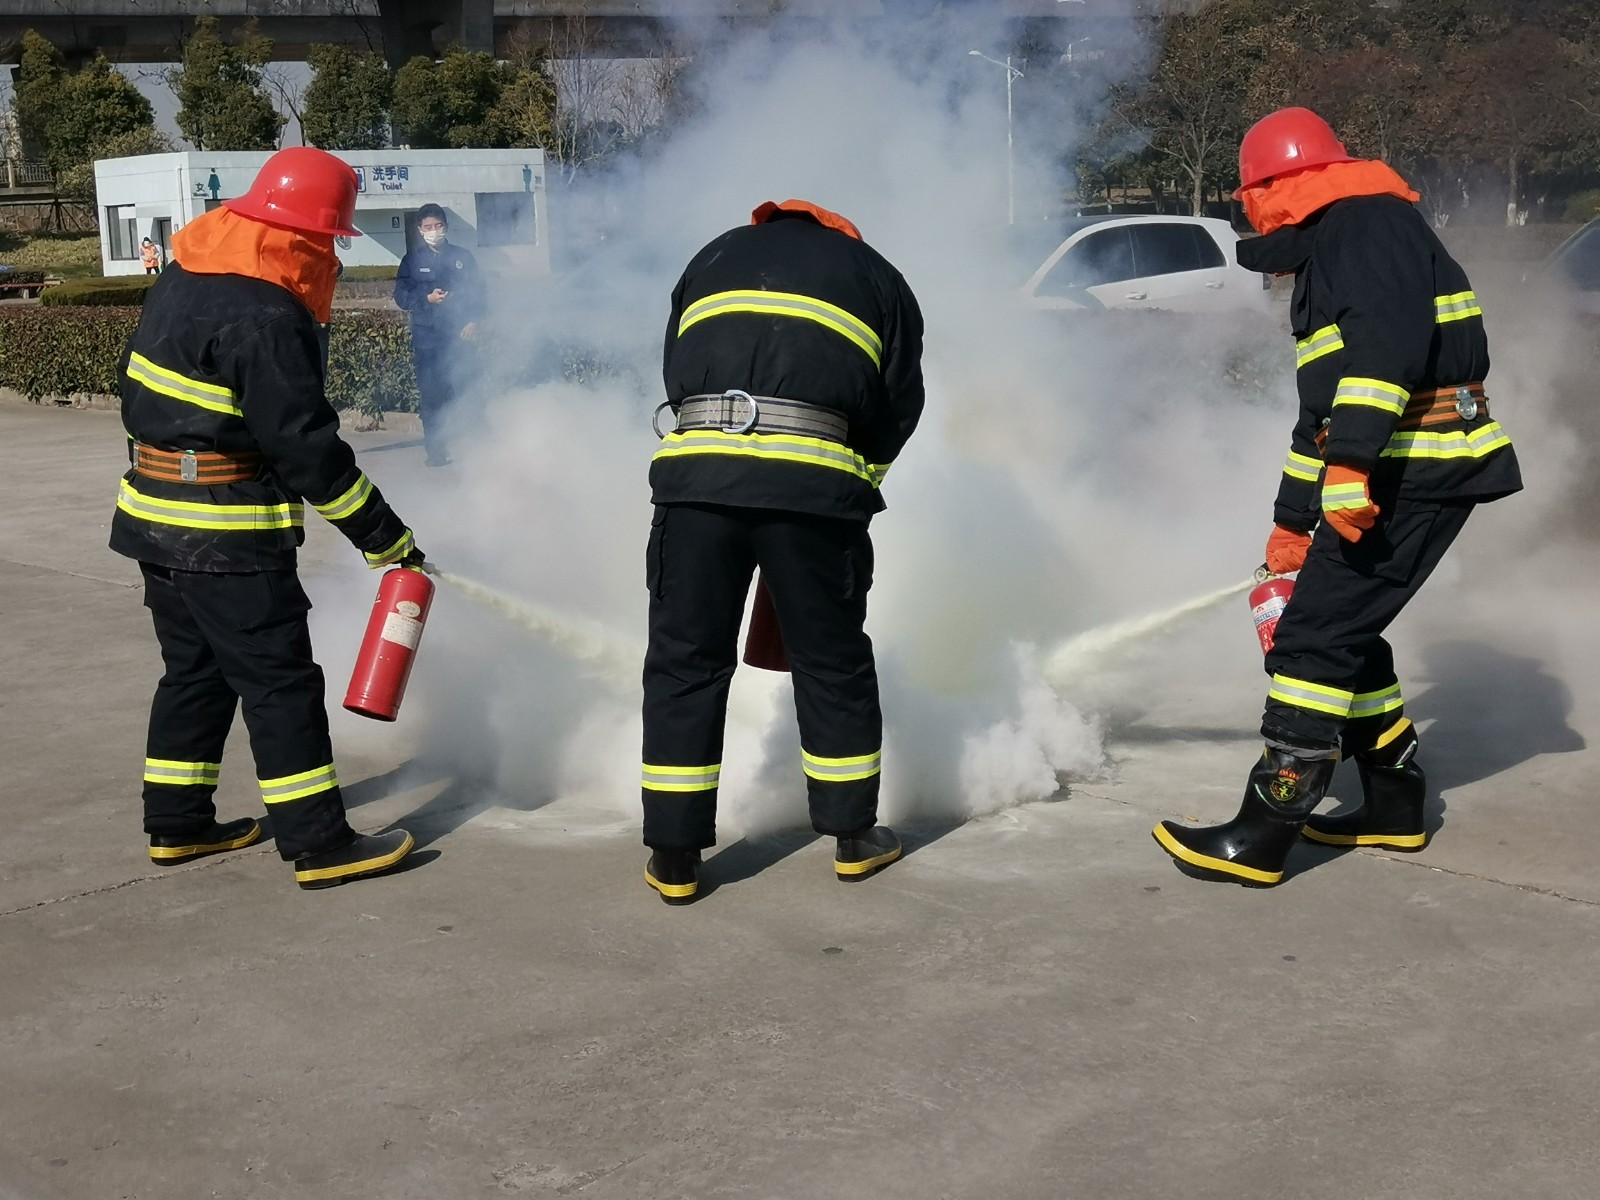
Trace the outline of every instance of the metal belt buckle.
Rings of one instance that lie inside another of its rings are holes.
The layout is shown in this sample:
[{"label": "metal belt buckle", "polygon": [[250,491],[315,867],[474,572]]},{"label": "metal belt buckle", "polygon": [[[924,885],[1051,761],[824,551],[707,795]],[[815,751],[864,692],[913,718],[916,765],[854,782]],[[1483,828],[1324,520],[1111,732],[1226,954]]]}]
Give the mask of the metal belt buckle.
[{"label": "metal belt buckle", "polygon": [[1456,411],[1463,420],[1472,421],[1478,414],[1478,402],[1468,387],[1462,386],[1456,389]]},{"label": "metal belt buckle", "polygon": [[185,451],[181,456],[179,466],[180,477],[183,482],[194,483],[199,481],[198,461],[194,451]]},{"label": "metal belt buckle", "polygon": [[[723,432],[731,434],[744,434],[750,432],[755,426],[759,418],[759,407],[755,398],[747,392],[739,389],[729,389],[723,393],[724,406],[723,413]],[[726,401],[742,401],[747,407],[747,415],[740,425],[733,425],[730,418],[730,407]]]}]

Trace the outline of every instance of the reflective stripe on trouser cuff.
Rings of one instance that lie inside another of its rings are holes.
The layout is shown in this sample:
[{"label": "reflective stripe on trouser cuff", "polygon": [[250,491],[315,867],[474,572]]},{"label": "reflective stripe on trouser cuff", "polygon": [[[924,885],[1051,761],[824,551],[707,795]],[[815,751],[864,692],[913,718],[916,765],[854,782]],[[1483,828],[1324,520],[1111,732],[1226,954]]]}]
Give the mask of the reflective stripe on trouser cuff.
[{"label": "reflective stripe on trouser cuff", "polygon": [[1296,361],[1297,369],[1313,361],[1344,348],[1341,332],[1336,323],[1316,331],[1307,338],[1296,342]]},{"label": "reflective stripe on trouser cuff", "polygon": [[1387,687],[1376,691],[1354,694],[1350,706],[1348,716],[1352,720],[1377,716],[1402,708],[1404,703],[1401,692],[1400,684],[1397,682]]},{"label": "reflective stripe on trouser cuff", "polygon": [[1289,450],[1283,470],[1284,475],[1297,479],[1314,483],[1320,478],[1323,466],[1322,460]]},{"label": "reflective stripe on trouser cuff", "polygon": [[1367,486],[1359,482],[1324,484],[1321,494],[1321,507],[1326,511],[1349,510],[1367,508],[1371,503]]},{"label": "reflective stripe on trouser cuff", "polygon": [[840,443],[795,435],[732,434],[717,430],[694,430],[670,433],[654,456],[655,460],[691,455],[728,455],[815,465],[845,471],[877,487],[882,474],[852,450]]},{"label": "reflective stripe on trouser cuff", "polygon": [[146,758],[143,779],[147,783],[175,786],[217,786],[220,774],[220,763],[194,762]]},{"label": "reflective stripe on trouser cuff", "polygon": [[225,505],[166,500],[145,495],[123,480],[116,507],[134,517],[159,524],[223,532],[236,531],[247,532],[297,527],[303,524],[303,504],[289,502],[273,505]]},{"label": "reflective stripe on trouser cuff", "polygon": [[1352,405],[1373,407],[1390,412],[1397,416],[1401,415],[1411,394],[1403,388],[1381,380],[1358,377],[1348,377],[1340,380],[1332,402],[1332,406]]},{"label": "reflective stripe on trouser cuff", "polygon": [[234,416],[242,416],[242,411],[235,402],[234,393],[228,388],[188,378],[175,371],[159,366],[139,353],[132,353],[125,372],[128,377],[151,391],[192,404],[207,410]]},{"label": "reflective stripe on trouser cuff", "polygon": [[362,506],[373,491],[373,484],[363,472],[352,486],[333,500],[324,504],[313,505],[322,516],[332,522],[352,516]]},{"label": "reflective stripe on trouser cuff", "polygon": [[847,782],[869,778],[879,774],[881,770],[881,750],[865,755],[833,758],[817,756],[802,750],[803,770],[808,777],[825,782]]},{"label": "reflective stripe on trouser cuff", "polygon": [[1482,317],[1482,310],[1474,291],[1470,290],[1435,298],[1436,323],[1442,324],[1477,316]]},{"label": "reflective stripe on trouser cuff", "polygon": [[1268,696],[1269,700],[1296,707],[1343,718],[1348,717],[1355,697],[1353,692],[1286,676],[1274,674]]},{"label": "reflective stripe on trouser cuff", "polygon": [[1438,459],[1481,458],[1511,444],[1511,440],[1498,422],[1491,422],[1469,432],[1435,433],[1419,431],[1397,431],[1380,453],[1380,457]]},{"label": "reflective stripe on trouser cuff", "polygon": [[336,788],[338,784],[334,763],[291,776],[267,780],[259,780],[263,801],[269,805],[303,798]]},{"label": "reflective stripe on trouser cuff", "polygon": [[364,552],[365,559],[369,567],[376,568],[395,563],[415,549],[414,535],[408,527],[401,537],[387,549],[379,552]]},{"label": "reflective stripe on trouser cuff", "polygon": [[701,766],[671,766],[644,763],[641,769],[641,787],[647,790],[662,792],[689,792],[714,790],[720,785],[720,763]]},{"label": "reflective stripe on trouser cuff", "polygon": [[787,316],[810,320],[844,336],[867,354],[875,366],[881,366],[882,340],[870,326],[844,309],[813,297],[798,294],[769,291],[727,291],[702,298],[686,308],[680,320],[678,337],[702,320],[719,315],[744,314]]}]

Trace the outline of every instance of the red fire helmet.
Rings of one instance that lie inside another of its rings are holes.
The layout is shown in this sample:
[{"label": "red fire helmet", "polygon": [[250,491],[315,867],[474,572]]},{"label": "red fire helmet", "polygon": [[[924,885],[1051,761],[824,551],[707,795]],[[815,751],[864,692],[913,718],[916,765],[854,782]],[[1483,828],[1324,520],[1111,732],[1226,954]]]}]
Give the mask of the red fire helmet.
[{"label": "red fire helmet", "polygon": [[1244,136],[1240,149],[1240,191],[1273,177],[1314,166],[1354,161],[1327,122],[1307,108],[1292,107],[1278,110],[1261,119]]},{"label": "red fire helmet", "polygon": [[294,231],[354,237],[362,235],[352,224],[357,194],[357,177],[354,169],[331,153],[312,147],[289,147],[275,153],[266,161],[246,195],[224,201],[222,205],[240,215]]}]

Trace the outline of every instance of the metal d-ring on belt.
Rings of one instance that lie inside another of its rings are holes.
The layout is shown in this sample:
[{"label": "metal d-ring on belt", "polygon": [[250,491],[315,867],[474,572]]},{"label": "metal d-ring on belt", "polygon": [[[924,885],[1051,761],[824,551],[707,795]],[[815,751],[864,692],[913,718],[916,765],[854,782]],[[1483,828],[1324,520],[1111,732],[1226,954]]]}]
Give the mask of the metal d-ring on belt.
[{"label": "metal d-ring on belt", "polygon": [[[706,394],[687,397],[676,406],[676,424],[672,432],[712,429],[731,434],[761,433],[797,435],[842,443],[848,438],[849,424],[847,418],[837,411],[802,402],[775,397],[756,396],[739,389],[730,389],[720,394]],[[660,413],[674,405],[668,400],[657,407],[651,422],[658,438],[666,436],[659,424]]]}]

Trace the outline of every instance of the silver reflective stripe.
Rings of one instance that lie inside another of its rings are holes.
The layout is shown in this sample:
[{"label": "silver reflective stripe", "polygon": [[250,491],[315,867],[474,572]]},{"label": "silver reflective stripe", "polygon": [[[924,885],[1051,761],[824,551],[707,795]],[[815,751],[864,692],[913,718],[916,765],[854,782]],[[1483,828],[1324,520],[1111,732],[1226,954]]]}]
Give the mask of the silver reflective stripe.
[{"label": "silver reflective stripe", "polygon": [[338,786],[335,765],[331,764],[294,775],[267,780],[258,780],[263,800],[266,804],[283,803],[327,791]]},{"label": "silver reflective stripe", "polygon": [[652,764],[641,764],[641,787],[652,791],[677,792],[709,791],[718,787],[720,780],[720,763],[702,766],[671,766]]},{"label": "silver reflective stripe", "polygon": [[1274,675],[1268,695],[1270,699],[1293,706],[1342,717],[1348,716],[1354,696],[1352,692],[1281,675]]},{"label": "silver reflective stripe", "polygon": [[1289,450],[1283,470],[1284,474],[1293,478],[1314,483],[1320,478],[1323,465],[1320,460]]},{"label": "silver reflective stripe", "polygon": [[1355,694],[1350,705],[1349,718],[1354,719],[1379,715],[1404,707],[1400,685],[1396,682],[1388,687],[1374,692]]},{"label": "silver reflective stripe", "polygon": [[1376,407],[1398,415],[1402,413],[1410,394],[1404,389],[1380,380],[1346,378],[1339,382],[1333,401],[1333,406],[1348,405],[1358,405]]},{"label": "silver reflective stripe", "polygon": [[1335,324],[1316,331],[1308,338],[1298,342],[1296,346],[1296,369],[1345,347],[1339,327]]},{"label": "silver reflective stripe", "polygon": [[215,412],[235,416],[242,416],[242,410],[237,406],[233,392],[228,388],[191,379],[167,368],[160,366],[135,351],[131,356],[126,371],[128,377],[151,391]]},{"label": "silver reflective stripe", "polygon": [[371,495],[374,489],[373,484],[363,472],[354,484],[342,494],[326,504],[313,504],[317,511],[325,518],[331,521],[341,520],[350,516],[357,512]]},{"label": "silver reflective stripe", "polygon": [[679,336],[699,322],[710,317],[739,313],[790,316],[811,320],[840,333],[869,355],[875,366],[881,366],[883,346],[880,336],[860,319],[839,307],[813,297],[776,291],[742,290],[719,293],[702,299],[686,308],[680,321]]},{"label": "silver reflective stripe", "polygon": [[123,480],[117,503],[118,508],[132,516],[158,524],[215,531],[256,531],[296,527],[303,524],[303,504],[290,502],[273,505],[237,505],[205,504],[183,501],[171,501],[145,495]]},{"label": "silver reflective stripe", "polygon": [[1498,422],[1491,422],[1475,430],[1446,433],[1435,433],[1420,431],[1397,431],[1380,453],[1380,457],[1438,459],[1477,458],[1484,457],[1511,444],[1511,440]]},{"label": "silver reflective stripe", "polygon": [[803,750],[802,755],[804,772],[808,777],[825,782],[848,782],[873,777],[881,772],[881,750],[866,755],[832,758],[813,755]]},{"label": "silver reflective stripe", "polygon": [[387,549],[379,552],[362,552],[369,567],[376,568],[398,561],[415,549],[414,535],[408,527],[399,539]]},{"label": "silver reflective stripe", "polygon": [[1436,323],[1442,324],[1482,315],[1482,310],[1474,291],[1468,291],[1435,298],[1436,316]]},{"label": "silver reflective stripe", "polygon": [[216,786],[220,775],[220,763],[192,762],[146,758],[143,779],[148,783],[176,786]]},{"label": "silver reflective stripe", "polygon": [[877,486],[878,477],[860,455],[837,443],[794,435],[730,434],[716,430],[698,430],[668,434],[654,456],[658,459],[700,454],[719,454],[812,464],[845,471]]}]

